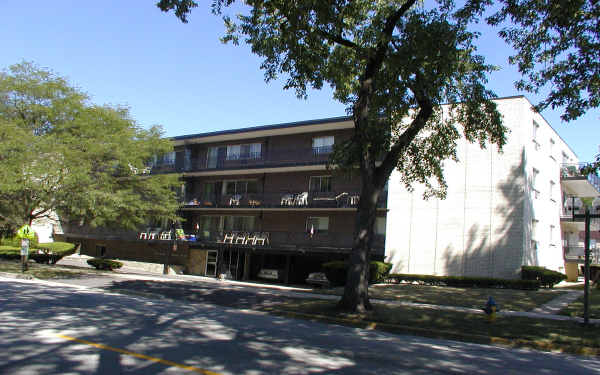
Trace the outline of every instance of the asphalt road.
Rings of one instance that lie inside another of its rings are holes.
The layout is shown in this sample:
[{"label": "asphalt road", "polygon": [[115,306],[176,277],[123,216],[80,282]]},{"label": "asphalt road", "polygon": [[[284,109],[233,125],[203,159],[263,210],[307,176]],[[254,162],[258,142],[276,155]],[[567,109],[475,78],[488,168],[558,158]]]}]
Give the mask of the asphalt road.
[{"label": "asphalt road", "polygon": [[587,374],[600,373],[600,360],[553,353],[511,349],[385,333],[272,316],[248,310],[199,302],[193,303],[120,295],[61,284],[0,278],[0,374],[171,374],[192,373],[215,374],[530,374]]}]

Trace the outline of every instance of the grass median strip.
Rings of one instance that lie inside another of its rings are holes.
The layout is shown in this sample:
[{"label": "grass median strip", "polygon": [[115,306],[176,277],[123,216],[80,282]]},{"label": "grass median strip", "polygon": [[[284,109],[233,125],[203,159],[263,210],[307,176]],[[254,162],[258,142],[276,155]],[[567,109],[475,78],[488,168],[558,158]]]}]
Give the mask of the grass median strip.
[{"label": "grass median strip", "polygon": [[21,265],[19,262],[13,261],[0,260],[0,272],[3,272],[21,275],[28,275],[40,279],[49,279],[72,278],[81,277],[89,274],[90,272],[86,270],[86,271],[71,270],[53,265],[38,264],[32,262],[28,263],[28,270],[23,273],[21,271]]},{"label": "grass median strip", "polygon": [[363,314],[352,314],[340,313],[336,308],[335,302],[310,300],[293,300],[263,308],[274,314],[370,329],[377,329],[394,333],[415,335],[487,344],[496,344],[514,347],[525,347],[550,351],[556,350],[569,353],[589,355],[600,355],[600,326],[584,327],[574,322],[509,316],[499,316],[495,322],[489,323],[485,315],[468,313],[376,304],[373,311]]},{"label": "grass median strip", "polygon": [[97,343],[82,339],[60,334],[56,335],[63,339],[80,343],[84,344],[101,349],[106,350],[112,351],[127,355],[146,360],[163,364],[168,366],[175,367],[187,370],[192,371],[205,375],[219,375],[221,374],[212,371],[203,369],[196,367],[182,364],[171,361],[158,358],[134,352],[118,348],[111,347],[103,344]]},{"label": "grass median strip", "polygon": [[[405,284],[377,284],[369,287],[369,297],[374,299],[393,300],[398,300],[406,302],[430,304],[474,308],[481,308],[491,295],[503,310],[520,311],[529,311],[544,304],[561,295],[565,291],[542,289],[537,291],[504,289],[474,288],[463,288]],[[343,287],[326,289],[314,289],[315,293],[338,295],[343,295]]]}]

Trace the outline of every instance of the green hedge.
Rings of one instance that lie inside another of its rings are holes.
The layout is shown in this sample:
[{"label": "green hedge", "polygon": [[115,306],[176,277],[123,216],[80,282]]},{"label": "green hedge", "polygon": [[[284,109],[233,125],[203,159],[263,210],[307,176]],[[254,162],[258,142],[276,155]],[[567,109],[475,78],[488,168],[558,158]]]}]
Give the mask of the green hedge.
[{"label": "green hedge", "polygon": [[[322,268],[332,286],[342,286],[346,284],[348,263],[345,261],[333,261],[322,264]],[[373,261],[369,265],[369,283],[374,283],[384,281],[386,277],[389,273],[392,267],[392,263],[388,263]]]},{"label": "green hedge", "polygon": [[[10,246],[20,248],[21,246],[21,239],[17,237],[8,237],[6,238],[0,238],[0,245],[6,246]],[[33,248],[37,248],[39,243],[38,236],[36,232],[34,239],[30,240],[30,249]]]},{"label": "green hedge", "polygon": [[0,245],[0,259],[11,260],[19,260],[21,259],[20,252],[20,247],[9,246],[5,245]]},{"label": "green hedge", "polygon": [[462,287],[500,288],[528,290],[536,290],[540,288],[540,282],[536,280],[519,280],[478,277],[446,276],[423,275],[411,274],[390,274],[385,280],[393,280],[398,283],[405,282],[416,282],[427,285],[439,286]]},{"label": "green hedge", "polygon": [[87,260],[87,263],[92,266],[100,270],[112,270],[120,268],[123,266],[123,263],[118,261],[108,259],[100,258],[93,258]]},{"label": "green hedge", "polygon": [[543,267],[531,266],[522,266],[521,271],[521,280],[535,280],[539,281],[540,285],[544,287],[551,288],[556,284],[562,281],[568,279],[566,275],[559,272],[547,269]]},{"label": "green hedge", "polygon": [[[39,263],[54,264],[63,257],[72,254],[75,250],[75,245],[71,243],[61,242],[54,242],[52,243],[45,243],[37,244],[36,248],[30,248],[29,254],[29,258]],[[20,241],[18,246],[14,246],[0,245],[0,258],[10,260],[20,260]]]}]

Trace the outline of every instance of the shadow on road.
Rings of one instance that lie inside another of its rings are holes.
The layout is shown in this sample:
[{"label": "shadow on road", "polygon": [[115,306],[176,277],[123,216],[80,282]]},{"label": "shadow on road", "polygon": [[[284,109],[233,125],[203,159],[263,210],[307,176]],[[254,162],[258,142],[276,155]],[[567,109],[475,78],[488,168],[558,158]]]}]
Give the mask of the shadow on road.
[{"label": "shadow on road", "polygon": [[278,301],[282,297],[253,294],[239,290],[204,287],[186,283],[166,283],[147,281],[115,282],[110,288],[151,291],[169,296],[184,296],[182,301],[154,300],[129,296],[119,296],[43,286],[38,284],[0,283],[0,318],[3,323],[0,329],[0,373],[13,374],[25,373],[136,374],[179,373],[183,370],[72,342],[57,339],[56,334],[60,333],[114,347],[222,373],[233,374],[260,373],[287,374],[324,373],[329,374],[380,374],[411,373],[415,374],[462,373],[497,374],[527,372],[535,367],[537,373],[589,373],[598,371],[598,362],[591,360],[569,360],[563,355],[493,348],[471,344],[394,335],[236,310]]}]

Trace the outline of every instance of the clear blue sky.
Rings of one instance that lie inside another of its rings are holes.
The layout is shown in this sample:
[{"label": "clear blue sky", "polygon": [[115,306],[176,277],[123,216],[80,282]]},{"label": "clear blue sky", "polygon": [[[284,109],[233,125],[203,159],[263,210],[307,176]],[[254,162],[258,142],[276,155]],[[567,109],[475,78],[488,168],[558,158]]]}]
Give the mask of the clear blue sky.
[{"label": "clear blue sky", "polygon": [[[259,61],[246,46],[222,45],[217,38],[224,32],[221,20],[210,13],[208,2],[198,1],[201,5],[195,9],[188,24],[183,24],[172,14],[161,13],[152,0],[144,1],[105,0],[101,1],[62,0],[42,1],[0,0],[1,47],[0,68],[26,60],[51,69],[88,93],[94,102],[127,105],[140,125],[147,127],[154,124],[161,124],[169,136],[345,115],[345,107],[331,99],[331,91],[327,89],[310,93],[308,100],[298,100],[293,91],[282,91],[283,80],[265,84]],[[566,124],[560,121],[560,110],[546,110],[543,115],[584,162],[598,153],[599,140],[597,127],[600,111],[594,110],[577,121]],[[489,87],[500,96],[524,94],[535,104],[539,97],[517,91],[512,84],[519,76],[517,70],[506,63],[510,51],[493,30],[481,26],[480,52],[488,62],[503,67],[490,77]]]}]

